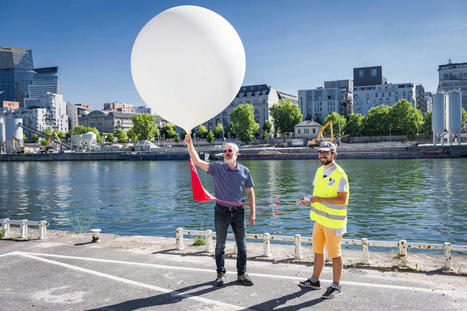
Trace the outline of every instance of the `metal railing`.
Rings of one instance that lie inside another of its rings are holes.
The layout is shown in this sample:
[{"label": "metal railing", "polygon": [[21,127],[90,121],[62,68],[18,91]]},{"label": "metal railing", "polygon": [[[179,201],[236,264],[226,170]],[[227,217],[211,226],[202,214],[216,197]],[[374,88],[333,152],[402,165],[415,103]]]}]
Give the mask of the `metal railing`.
[{"label": "metal railing", "polygon": [[[408,243],[405,239],[398,242],[390,241],[372,241],[365,238],[360,240],[354,239],[343,239],[341,244],[346,245],[362,246],[363,255],[362,264],[369,264],[369,247],[398,248],[401,262],[402,265],[407,265],[408,261],[407,256],[407,249],[414,249],[439,250],[444,251],[444,270],[452,270],[452,262],[451,251],[463,252],[467,252],[467,245],[452,245],[448,241],[443,244],[415,243]],[[312,237],[302,237],[299,233],[294,236],[272,235],[268,233],[262,234],[246,234],[246,239],[259,240],[263,240],[263,257],[272,257],[271,246],[271,241],[279,241],[294,242],[295,246],[294,259],[298,260],[303,259],[301,242],[312,242]],[[203,236],[205,240],[205,251],[212,254],[213,250],[213,237],[216,237],[216,233],[211,230],[199,231],[201,230],[185,230],[182,228],[176,228],[176,248],[180,250],[184,248],[184,235],[193,236]],[[228,234],[226,238],[234,238],[234,234]],[[238,252],[235,244],[234,249],[234,255]]]},{"label": "metal railing", "polygon": [[16,225],[20,226],[20,234],[22,239],[28,239],[29,233],[29,226],[39,226],[39,237],[41,240],[47,238],[47,231],[48,221],[28,221],[27,219],[17,220],[11,220],[8,218],[6,218],[1,220],[2,224],[3,237],[9,237],[11,234],[10,225]]}]

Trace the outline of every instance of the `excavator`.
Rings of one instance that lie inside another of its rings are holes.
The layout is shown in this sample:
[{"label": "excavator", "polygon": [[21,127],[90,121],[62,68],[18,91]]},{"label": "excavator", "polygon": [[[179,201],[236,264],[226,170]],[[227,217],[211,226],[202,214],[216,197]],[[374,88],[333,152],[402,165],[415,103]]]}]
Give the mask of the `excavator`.
[{"label": "excavator", "polygon": [[48,138],[45,146],[40,147],[40,151],[41,153],[45,153],[49,152],[52,148],[50,145],[51,141],[55,138],[61,146],[62,143],[59,137],[55,131],[52,131],[52,133]]},{"label": "excavator", "polygon": [[[14,149],[15,153],[32,153],[32,150],[28,148],[23,146],[21,142],[22,141],[16,138],[17,137],[12,137],[13,151]],[[18,145],[18,151],[16,146],[16,145]]]},{"label": "excavator", "polygon": [[330,129],[331,136],[329,140],[326,139],[326,141],[334,142],[333,127],[332,121],[328,121],[326,124],[321,127],[319,131],[316,139],[309,141],[308,142],[308,147],[315,147],[319,146],[322,140],[324,140],[323,132],[329,125]]}]

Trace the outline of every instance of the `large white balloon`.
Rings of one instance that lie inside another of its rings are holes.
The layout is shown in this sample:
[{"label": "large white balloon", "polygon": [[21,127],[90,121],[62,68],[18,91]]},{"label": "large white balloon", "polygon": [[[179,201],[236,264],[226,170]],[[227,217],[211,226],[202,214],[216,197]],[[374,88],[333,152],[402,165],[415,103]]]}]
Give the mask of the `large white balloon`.
[{"label": "large white balloon", "polygon": [[240,88],[244,78],[246,61],[244,48],[239,36],[230,23],[221,16],[210,10],[195,6],[179,6],[164,11],[152,18],[142,29],[138,35],[133,46],[131,57],[131,68],[133,80],[137,90],[141,97],[152,109],[157,114],[188,131],[218,114],[233,100]]}]

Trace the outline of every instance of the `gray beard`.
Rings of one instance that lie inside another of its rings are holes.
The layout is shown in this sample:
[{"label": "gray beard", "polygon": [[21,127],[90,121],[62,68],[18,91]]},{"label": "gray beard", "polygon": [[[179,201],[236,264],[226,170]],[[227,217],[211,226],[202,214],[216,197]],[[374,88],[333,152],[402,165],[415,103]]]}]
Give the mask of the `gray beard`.
[{"label": "gray beard", "polygon": [[236,157],[232,157],[230,160],[224,159],[225,163],[227,163],[231,164],[235,163],[236,159]]}]

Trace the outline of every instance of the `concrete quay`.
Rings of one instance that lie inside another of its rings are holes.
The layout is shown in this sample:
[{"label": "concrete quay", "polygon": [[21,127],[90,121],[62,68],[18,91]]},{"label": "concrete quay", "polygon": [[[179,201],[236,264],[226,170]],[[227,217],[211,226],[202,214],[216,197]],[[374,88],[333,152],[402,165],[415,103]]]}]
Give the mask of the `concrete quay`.
[{"label": "concrete quay", "polygon": [[[467,157],[467,144],[457,145],[434,146],[430,144],[421,145],[411,144],[384,144],[360,143],[358,144],[341,144],[338,149],[339,159],[399,159],[403,158],[407,159],[426,158],[454,158]],[[0,162],[19,161],[89,161],[112,160],[124,161],[159,160],[185,160],[189,159],[188,151],[182,146],[170,148],[162,148],[155,151],[147,152],[131,152],[127,151],[101,152],[68,152],[37,154],[30,153],[18,154],[0,154]],[[304,147],[289,147],[281,148],[261,146],[262,147],[256,147],[252,145],[247,148],[241,148],[239,159],[252,159],[256,160],[263,159],[268,160],[275,159],[279,160],[286,159],[316,159],[317,150],[312,148]],[[197,148],[201,156],[212,159],[222,159],[222,151],[220,147],[208,146],[201,146]]]},{"label": "concrete quay", "polygon": [[297,286],[298,282],[310,276],[312,269],[311,246],[304,246],[304,259],[299,262],[293,260],[293,251],[289,253],[288,245],[274,245],[274,258],[261,258],[263,243],[248,243],[249,254],[248,273],[256,284],[252,287],[244,287],[236,282],[235,259],[231,254],[233,247],[232,241],[228,243],[226,265],[228,271],[226,283],[223,287],[215,287],[211,284],[215,277],[215,262],[210,254],[205,253],[203,246],[191,246],[189,239],[184,240],[187,247],[180,251],[175,249],[175,238],[136,236],[121,236],[110,234],[101,234],[100,243],[91,243],[91,233],[79,234],[70,232],[49,230],[47,240],[38,240],[38,233],[32,232],[32,239],[27,241],[14,237],[0,240],[0,305],[2,310],[233,310],[363,310],[464,310],[467,303],[467,279],[465,275],[467,264],[467,256],[454,256],[453,261],[458,273],[445,273],[436,268],[436,261],[443,261],[434,254],[409,254],[409,262],[418,263],[418,270],[398,268],[395,254],[373,252],[369,266],[358,265],[362,251],[345,249],[343,255],[345,265],[342,280],[342,294],[333,300],[325,300],[320,297],[332,280],[332,267],[327,263],[321,278],[323,290],[306,290]]}]

